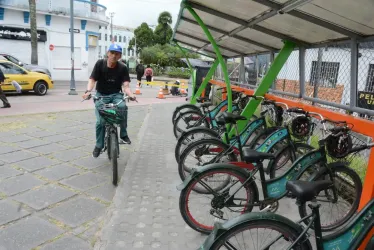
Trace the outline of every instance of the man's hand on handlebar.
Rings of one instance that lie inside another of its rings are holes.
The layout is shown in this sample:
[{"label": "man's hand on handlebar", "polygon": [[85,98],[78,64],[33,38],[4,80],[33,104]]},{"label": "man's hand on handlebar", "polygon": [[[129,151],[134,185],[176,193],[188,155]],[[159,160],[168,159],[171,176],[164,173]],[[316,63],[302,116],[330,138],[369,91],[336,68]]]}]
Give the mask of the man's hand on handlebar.
[{"label": "man's hand on handlebar", "polygon": [[92,97],[91,92],[87,92],[83,94],[82,97],[83,98],[82,102],[86,100],[88,100]]},{"label": "man's hand on handlebar", "polygon": [[136,101],[137,103],[137,100],[135,96],[131,96],[133,97],[129,96],[128,99],[132,101]]}]

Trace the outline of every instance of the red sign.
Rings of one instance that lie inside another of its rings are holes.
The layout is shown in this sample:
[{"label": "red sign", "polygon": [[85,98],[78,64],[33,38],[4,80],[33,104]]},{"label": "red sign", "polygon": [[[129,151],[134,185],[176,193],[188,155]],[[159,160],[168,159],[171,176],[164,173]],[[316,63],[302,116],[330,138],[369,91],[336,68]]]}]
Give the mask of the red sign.
[{"label": "red sign", "polygon": [[54,49],[54,45],[50,44],[49,47],[49,48],[52,52]]}]

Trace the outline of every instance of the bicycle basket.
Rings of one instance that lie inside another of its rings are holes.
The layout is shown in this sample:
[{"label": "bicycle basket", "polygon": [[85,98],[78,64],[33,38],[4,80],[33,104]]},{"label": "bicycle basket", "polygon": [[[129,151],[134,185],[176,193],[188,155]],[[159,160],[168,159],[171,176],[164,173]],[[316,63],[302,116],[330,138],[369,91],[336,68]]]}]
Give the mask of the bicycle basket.
[{"label": "bicycle basket", "polygon": [[343,134],[338,136],[334,136],[330,135],[326,140],[326,148],[329,155],[334,158],[340,159],[346,157],[349,153],[352,148],[352,139],[350,134],[349,133],[345,133]]},{"label": "bicycle basket", "polygon": [[304,139],[310,135],[312,133],[314,125],[311,121],[310,118],[303,116],[298,116],[294,118],[293,117],[292,121],[289,126],[290,130],[292,136],[298,139]]},{"label": "bicycle basket", "polygon": [[125,118],[125,116],[124,112],[115,108],[102,108],[98,109],[99,113],[103,119],[109,123],[114,124],[118,124],[122,122]]}]

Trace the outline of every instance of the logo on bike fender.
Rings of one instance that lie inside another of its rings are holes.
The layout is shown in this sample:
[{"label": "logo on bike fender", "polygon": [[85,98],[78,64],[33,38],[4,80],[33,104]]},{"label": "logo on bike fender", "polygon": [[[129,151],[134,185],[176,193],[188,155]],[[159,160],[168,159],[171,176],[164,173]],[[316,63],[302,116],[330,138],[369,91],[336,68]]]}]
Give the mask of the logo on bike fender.
[{"label": "logo on bike fender", "polygon": [[[254,121],[250,123],[249,123],[240,135],[241,144],[244,145],[248,140],[255,130],[260,127],[260,126],[264,124],[264,120],[263,119],[259,119]],[[239,145],[237,144],[234,146],[239,147]]]},{"label": "logo on bike fender", "polygon": [[288,135],[288,131],[287,128],[284,128],[274,132],[269,136],[267,138],[263,144],[259,146],[256,150],[256,151],[261,152],[269,152],[275,144],[284,139]]},{"label": "logo on bike fender", "polygon": [[303,157],[299,158],[291,167],[281,178],[269,183],[267,186],[267,189],[269,197],[274,198],[278,198],[284,194],[286,193],[286,185],[287,181],[291,180],[295,180],[298,175],[302,172],[308,167],[319,161],[322,157],[321,153],[317,151],[312,151],[314,152],[310,152]]}]

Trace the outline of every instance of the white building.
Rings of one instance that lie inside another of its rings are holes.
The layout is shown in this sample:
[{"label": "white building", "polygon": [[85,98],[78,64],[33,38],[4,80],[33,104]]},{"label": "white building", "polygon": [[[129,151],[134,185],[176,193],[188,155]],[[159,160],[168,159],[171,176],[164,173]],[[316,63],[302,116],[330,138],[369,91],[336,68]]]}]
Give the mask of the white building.
[{"label": "white building", "polygon": [[[36,0],[38,36],[38,64],[49,68],[52,74],[53,80],[70,80],[71,65],[70,38],[70,1],[66,0]],[[100,26],[104,27],[108,25],[109,20],[106,14],[106,7],[99,4],[99,0],[74,0],[74,57],[75,79],[78,81],[86,81],[98,57],[99,51],[99,47],[98,39],[100,35],[99,30]],[[29,5],[28,0],[0,0],[0,51],[6,52],[13,55],[26,63],[30,63],[31,59],[30,24]]]},{"label": "white building", "polygon": [[[322,48],[321,50],[317,49],[307,49],[305,57],[305,84],[308,85],[316,81],[317,75],[318,55],[320,52],[321,64],[321,73],[319,86],[329,89],[333,89],[342,84],[344,87],[341,100],[341,104],[345,105],[350,102],[351,62],[351,54],[349,46],[347,46]],[[358,70],[357,87],[357,91],[374,92],[374,48],[372,44],[369,44],[359,49]],[[278,75],[277,79],[299,80],[299,51],[293,51],[287,61]]]},{"label": "white building", "polygon": [[[123,49],[123,51],[122,58],[126,60],[131,62],[135,61],[136,57],[135,53],[135,49],[128,49],[130,40],[134,37],[134,29],[122,26],[113,25],[113,38],[114,42],[120,45]],[[98,53],[99,58],[103,58],[106,53],[109,46],[112,42],[111,31],[111,25],[107,25],[109,26],[103,26],[100,28],[99,47]]]}]

